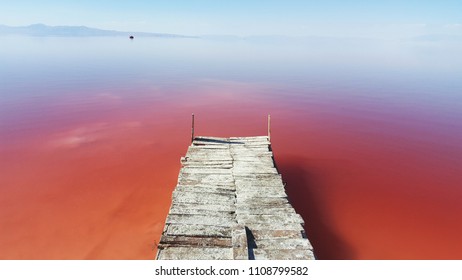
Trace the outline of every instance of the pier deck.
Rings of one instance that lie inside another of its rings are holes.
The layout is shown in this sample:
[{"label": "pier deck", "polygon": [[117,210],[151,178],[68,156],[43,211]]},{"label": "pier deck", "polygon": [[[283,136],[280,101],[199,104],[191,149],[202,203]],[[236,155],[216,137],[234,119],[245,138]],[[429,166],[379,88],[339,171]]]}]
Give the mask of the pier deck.
[{"label": "pier deck", "polygon": [[274,164],[270,143],[267,136],[235,137],[228,138],[206,137],[195,137],[185,156],[181,158],[182,166],[178,179],[178,183],[172,195],[172,203],[158,247],[157,259],[165,260],[178,259],[195,260],[210,259],[274,259],[279,260],[314,259],[313,249],[303,230],[303,219],[295,211],[288,200],[282,179]]}]

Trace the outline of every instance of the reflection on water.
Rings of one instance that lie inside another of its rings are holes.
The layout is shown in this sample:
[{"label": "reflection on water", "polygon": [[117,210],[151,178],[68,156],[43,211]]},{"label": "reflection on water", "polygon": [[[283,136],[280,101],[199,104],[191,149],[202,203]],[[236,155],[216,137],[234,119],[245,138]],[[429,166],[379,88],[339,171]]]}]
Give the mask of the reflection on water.
[{"label": "reflection on water", "polygon": [[179,160],[189,146],[190,114],[195,112],[197,134],[227,136],[264,135],[266,114],[271,113],[273,150],[291,200],[306,222],[306,229],[319,257],[330,259],[439,259],[462,258],[459,237],[462,231],[458,218],[461,214],[462,121],[461,48],[440,43],[315,40],[311,39],[287,41],[211,41],[195,39],[139,39],[132,41],[122,38],[32,38],[11,37],[1,38],[0,131],[0,259],[152,259],[155,255],[155,244],[160,235],[180,166]]}]

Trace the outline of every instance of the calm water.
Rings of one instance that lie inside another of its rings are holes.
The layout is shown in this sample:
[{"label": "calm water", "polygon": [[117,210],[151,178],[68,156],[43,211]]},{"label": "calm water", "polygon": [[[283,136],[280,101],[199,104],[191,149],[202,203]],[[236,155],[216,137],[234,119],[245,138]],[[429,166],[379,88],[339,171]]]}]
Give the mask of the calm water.
[{"label": "calm water", "polygon": [[219,136],[265,135],[266,131],[266,115],[271,113],[273,151],[291,200],[306,222],[306,229],[320,259],[462,259],[462,171],[462,44],[454,42],[389,42],[320,39],[216,41],[194,39],[112,38],[42,38],[0,37],[0,259],[152,259],[155,255],[155,244],[161,233],[180,166],[179,160],[189,146],[191,113],[196,113],[196,134]]}]

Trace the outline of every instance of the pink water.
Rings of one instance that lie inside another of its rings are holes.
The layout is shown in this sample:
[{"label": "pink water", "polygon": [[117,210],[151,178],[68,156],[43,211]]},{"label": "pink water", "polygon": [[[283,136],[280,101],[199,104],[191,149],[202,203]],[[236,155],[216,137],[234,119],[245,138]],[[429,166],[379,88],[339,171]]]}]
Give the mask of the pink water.
[{"label": "pink water", "polygon": [[[462,173],[462,124],[460,82],[455,77],[460,69],[440,66],[438,73],[410,67],[404,70],[397,59],[395,68],[389,61],[369,65],[363,60],[354,61],[355,51],[345,54],[335,48],[327,51],[330,58],[323,64],[318,57],[323,50],[312,50],[307,54],[303,48],[285,45],[267,46],[229,42],[150,41],[133,43],[85,39],[81,50],[74,46],[75,42],[57,38],[33,41],[32,47],[18,50],[10,47],[6,65],[1,70],[6,82],[0,87],[2,97],[0,119],[0,259],[152,259],[170,204],[170,195],[175,186],[182,156],[189,145],[191,112],[196,114],[196,134],[219,136],[265,135],[266,131],[266,114],[272,115],[272,145],[278,167],[287,183],[287,191],[294,206],[306,221],[306,231],[320,259],[461,259]],[[370,55],[397,55],[380,49]],[[423,61],[419,66],[428,69],[432,62]],[[108,44],[116,48],[108,53],[104,47]],[[298,51],[291,56],[286,53],[286,48]],[[361,68],[349,74],[349,67]],[[403,70],[409,77],[400,77]],[[56,51],[60,45],[65,51]]]}]

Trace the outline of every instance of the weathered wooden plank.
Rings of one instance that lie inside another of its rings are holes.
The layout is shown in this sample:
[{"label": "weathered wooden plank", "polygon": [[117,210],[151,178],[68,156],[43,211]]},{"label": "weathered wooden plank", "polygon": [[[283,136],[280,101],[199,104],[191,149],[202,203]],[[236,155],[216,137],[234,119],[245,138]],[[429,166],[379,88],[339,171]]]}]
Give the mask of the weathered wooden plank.
[{"label": "weathered wooden plank", "polygon": [[256,167],[261,168],[266,168],[264,169],[271,168],[275,168],[274,165],[273,161],[270,159],[261,159],[263,160],[256,162],[258,161],[253,162],[249,161],[245,161],[235,160],[232,164],[232,166],[240,168]]},{"label": "weathered wooden plank", "polygon": [[217,247],[228,248],[232,247],[232,243],[231,238],[206,237],[201,237],[179,236],[166,236],[162,236],[159,244],[159,248],[164,248],[173,246],[176,247]]},{"label": "weathered wooden plank", "polygon": [[[196,157],[190,157],[182,161],[182,165],[191,165],[193,164],[206,166],[207,165],[231,164],[233,164],[233,161],[231,157],[227,158],[228,157],[221,157],[216,159],[210,158],[212,157],[216,157],[215,155],[203,154],[201,155],[197,155],[197,159]],[[210,159],[208,160],[203,160],[199,158],[201,157],[206,157]]]},{"label": "weathered wooden plank", "polygon": [[231,153],[234,153],[236,151],[246,151],[250,152],[257,151],[270,151],[270,146],[266,143],[262,143],[254,142],[252,143],[246,143],[243,145],[231,145],[229,149]]},{"label": "weathered wooden plank", "polygon": [[264,152],[266,153],[270,151],[269,148],[270,147],[266,144],[247,144],[243,145],[232,145],[229,147],[229,151],[233,154],[238,153],[245,153],[243,152],[250,153],[259,153]]},{"label": "weathered wooden plank", "polygon": [[216,216],[231,215],[235,215],[235,211],[217,211],[213,209],[201,209],[189,207],[176,207],[174,208],[170,208],[169,214],[184,214],[199,215]]},{"label": "weathered wooden plank", "polygon": [[198,203],[180,203],[172,200],[172,204],[171,208],[176,208],[174,207],[182,208],[199,209],[215,211],[219,211],[230,212],[235,211],[237,205],[233,204],[227,204],[221,203],[223,204],[218,204],[217,202],[208,204]]},{"label": "weathered wooden plank", "polygon": [[269,224],[265,223],[257,223],[253,224],[249,223],[246,223],[245,226],[249,228],[252,232],[255,230],[304,230],[301,224],[295,223],[273,223]]},{"label": "weathered wooden plank", "polygon": [[252,223],[250,224],[257,223],[276,223],[280,224],[289,223],[294,223],[303,224],[304,222],[300,215],[296,214],[273,215],[261,214],[244,214],[240,213],[236,216],[238,223],[243,224]]},{"label": "weathered wooden plank", "polygon": [[268,140],[268,136],[264,136],[258,135],[256,136],[251,136],[229,137],[228,139],[232,140],[249,141],[261,140],[263,139]]},{"label": "weathered wooden plank", "polygon": [[286,207],[248,207],[244,206],[237,208],[236,207],[235,213],[238,214],[242,214],[263,215],[285,215],[294,214],[296,213],[292,206],[290,204],[286,204]]},{"label": "weathered wooden plank", "polygon": [[181,203],[190,203],[213,204],[234,204],[235,200],[235,194],[223,193],[197,192],[185,191],[179,190],[175,190],[172,195],[174,202]]},{"label": "weathered wooden plank", "polygon": [[271,158],[273,155],[271,151],[265,150],[260,150],[242,149],[236,149],[232,151],[231,152],[230,154],[237,159],[246,158],[254,158],[252,157],[259,158]]},{"label": "weathered wooden plank", "polygon": [[285,189],[280,187],[262,186],[237,186],[235,187],[236,195],[236,196],[257,198],[258,197],[262,198],[267,197],[278,197],[287,198],[287,195]]},{"label": "weathered wooden plank", "polygon": [[235,158],[239,160],[252,160],[254,161],[259,159],[260,158],[271,158],[272,156],[272,152],[268,151],[267,152],[263,151],[256,152],[258,151],[252,152],[248,151],[244,151],[238,152],[240,151],[236,151],[230,154]]},{"label": "weathered wooden plank", "polygon": [[313,249],[311,245],[307,239],[299,238],[279,238],[277,239],[256,239],[255,241],[257,248],[262,249],[304,249],[311,250]]},{"label": "weathered wooden plank", "polygon": [[187,224],[191,225],[196,224],[204,225],[221,226],[226,226],[231,227],[237,224],[233,216],[213,216],[201,215],[179,214],[169,214],[166,219],[166,223],[173,224]]},{"label": "weathered wooden plank", "polygon": [[233,171],[230,169],[226,169],[220,168],[222,169],[212,168],[208,168],[204,166],[205,167],[200,168],[196,168],[186,167],[182,168],[180,172],[180,176],[182,176],[184,174],[205,174],[224,175],[228,175],[232,176]]},{"label": "weathered wooden plank", "polygon": [[252,235],[254,236],[255,240],[264,239],[276,239],[285,238],[292,239],[297,238],[301,239],[306,238],[306,233],[302,230],[269,230],[263,229],[261,230],[252,230]]},{"label": "weathered wooden plank", "polygon": [[208,137],[209,138],[198,138],[194,139],[193,144],[194,145],[229,145],[230,143],[229,139],[223,138],[221,139],[217,138],[213,139]]},{"label": "weathered wooden plank", "polygon": [[261,197],[257,199],[237,196],[236,198],[236,202],[237,204],[246,205],[251,205],[253,206],[258,205],[263,207],[267,207],[276,205],[287,204],[289,203],[287,199],[286,198],[276,197]]},{"label": "weathered wooden plank", "polygon": [[245,158],[240,158],[237,160],[233,162],[233,166],[242,168],[253,167],[257,166],[260,168],[275,168],[273,162],[270,158],[262,157],[253,157],[252,160],[245,160]]},{"label": "weathered wooden plank", "polygon": [[246,231],[244,226],[235,226],[232,231],[232,240],[233,254],[233,258],[236,260],[247,260],[249,259],[248,252],[248,247],[247,236]]},{"label": "weathered wooden plank", "polygon": [[315,260],[314,255],[312,251],[304,249],[257,249],[259,248],[253,250],[254,255],[256,260]]},{"label": "weathered wooden plank", "polygon": [[245,168],[234,167],[232,171],[234,175],[239,175],[252,174],[250,175],[259,174],[278,174],[277,170],[273,168],[272,169],[268,168],[249,167]]},{"label": "weathered wooden plank", "polygon": [[235,189],[234,181],[230,180],[227,179],[229,178],[223,178],[222,180],[215,178],[205,177],[201,176],[199,177],[186,176],[182,177],[179,177],[178,185],[190,186],[193,185],[211,186],[233,188]]},{"label": "weathered wooden plank", "polygon": [[272,188],[268,187],[263,190],[262,189],[258,189],[244,188],[246,189],[241,188],[237,188],[237,196],[243,198],[255,198],[272,197],[276,197],[287,198],[287,194],[286,194],[284,189],[278,188]]},{"label": "weathered wooden plank", "polygon": [[234,178],[236,180],[243,180],[247,181],[250,179],[252,179],[256,181],[273,181],[276,183],[283,179],[282,178],[280,174],[257,174],[251,175],[253,174],[248,174],[246,175],[235,175]]},{"label": "weathered wooden plank", "polygon": [[194,146],[195,145],[188,147],[188,151],[201,151],[205,149],[206,150],[210,149],[219,150],[229,150],[229,147],[226,145],[202,145]]},{"label": "weathered wooden plank", "polygon": [[[235,197],[236,193],[236,189],[232,186],[217,186],[209,185],[211,186],[203,185],[198,186],[190,185],[178,185],[175,189],[173,194],[180,193],[190,192],[195,193],[205,193],[208,195],[215,195],[220,196]],[[272,188],[267,188],[272,190],[274,189]]]},{"label": "weathered wooden plank", "polygon": [[230,143],[230,141],[226,139],[222,140],[216,139],[209,139],[211,138],[205,139],[206,138],[202,139],[196,139],[193,141],[193,145],[197,146],[204,145],[209,145],[207,146],[214,145],[229,145]]},{"label": "weathered wooden plank", "polygon": [[[257,139],[253,141],[246,140],[242,140],[236,139],[237,140],[232,140],[232,142],[230,142],[231,146],[240,146],[238,147],[247,146],[254,146],[252,145],[259,146],[269,146],[270,144],[271,143],[267,140],[261,139]],[[241,144],[239,145],[234,145],[236,144]]]},{"label": "weathered wooden plank", "polygon": [[237,142],[243,143],[240,145],[231,145],[231,148],[235,147],[240,148],[250,147],[254,146],[258,147],[263,146],[269,147],[270,145],[268,141],[266,140],[257,140],[253,141],[239,140],[234,140]]},{"label": "weathered wooden plank", "polygon": [[263,140],[247,141],[243,141],[235,140],[237,141],[232,143],[243,143],[240,145],[233,145],[236,146],[242,147],[253,146],[270,146],[270,143],[266,140],[267,141]]},{"label": "weathered wooden plank", "polygon": [[260,186],[264,185],[269,186],[281,186],[282,182],[280,176],[277,175],[279,174],[239,174],[233,173],[233,177],[235,184],[241,185]]},{"label": "weathered wooden plank", "polygon": [[233,163],[233,159],[231,157],[222,159],[223,158],[214,159],[210,159],[206,161],[205,161],[202,159],[194,157],[190,157],[192,158],[188,158],[183,161],[183,164],[200,164],[204,165],[209,164],[224,164],[226,163],[231,164]]},{"label": "weathered wooden plank", "polygon": [[246,177],[242,177],[238,178],[237,176],[243,174],[233,174],[234,176],[234,184],[235,184],[237,188],[260,188],[271,187],[275,187],[286,188],[281,180],[271,179],[263,179],[259,180],[250,177],[246,179],[240,179]]},{"label": "weathered wooden plank", "polygon": [[177,185],[175,189],[175,191],[189,191],[200,192],[221,193],[226,193],[235,195],[236,188],[233,186],[216,186],[196,185]]},{"label": "weathered wooden plank", "polygon": [[218,184],[222,185],[227,184],[234,185],[234,179],[233,175],[225,174],[206,174],[186,173],[182,173],[179,177],[179,184],[189,185],[192,184],[205,184],[209,185]]},{"label": "weathered wooden plank", "polygon": [[233,248],[219,248],[197,247],[166,247],[168,248],[159,249],[157,259],[166,260],[233,260]]},{"label": "weathered wooden plank", "polygon": [[234,204],[234,199],[229,198],[231,199],[210,200],[210,197],[204,196],[183,195],[174,197],[173,201],[174,203],[197,204],[211,205],[220,204],[230,205]]},{"label": "weathered wooden plank", "polygon": [[285,189],[285,187],[283,183],[279,180],[270,180],[266,181],[266,180],[261,181],[249,180],[236,180],[234,181],[236,189],[242,190],[243,189],[254,189],[258,190],[261,188],[265,188],[259,191],[265,191],[266,188],[278,188]]},{"label": "weathered wooden plank", "polygon": [[184,173],[180,172],[180,174],[179,178],[183,178],[188,179],[186,178],[193,179],[198,179],[206,181],[229,181],[234,182],[235,179],[232,173],[222,174],[206,174],[188,173]]},{"label": "weathered wooden plank", "polygon": [[227,237],[231,238],[232,234],[232,229],[229,227],[206,225],[194,224],[190,225],[186,224],[167,224],[164,231],[164,235],[168,235],[200,237]]},{"label": "weathered wooden plank", "polygon": [[218,157],[229,158],[231,155],[230,151],[227,149],[204,149],[198,150],[200,149],[197,149],[193,150],[188,150],[187,154],[186,152],[185,160],[196,157],[197,156],[211,156]]},{"label": "weathered wooden plank", "polygon": [[204,162],[217,163],[228,162],[232,160],[232,159],[230,156],[229,158],[216,156],[212,155],[203,155],[199,156],[195,156],[195,157],[188,160],[187,162],[190,163],[200,163]]},{"label": "weathered wooden plank", "polygon": [[227,156],[231,155],[231,153],[229,149],[219,149],[215,148],[211,149],[201,149],[195,148],[197,149],[191,149],[187,151],[186,156],[188,158],[190,158],[194,156],[195,155],[206,155]]},{"label": "weathered wooden plank", "polygon": [[188,159],[186,159],[186,161],[197,160],[204,161],[202,162],[215,161],[228,161],[232,160],[232,159],[231,155],[222,154],[208,153],[202,153],[200,154],[188,154]]},{"label": "weathered wooden plank", "polygon": [[233,166],[232,162],[217,162],[219,163],[208,162],[207,164],[203,164],[199,162],[187,162],[182,164],[184,165],[182,166],[189,168],[198,168],[217,169],[231,169]]},{"label": "weathered wooden plank", "polygon": [[211,189],[212,193],[214,189],[221,190],[225,190],[234,192],[236,190],[236,186],[235,185],[231,183],[229,184],[224,184],[219,183],[215,184],[178,184],[177,187],[182,188],[186,188]]}]

